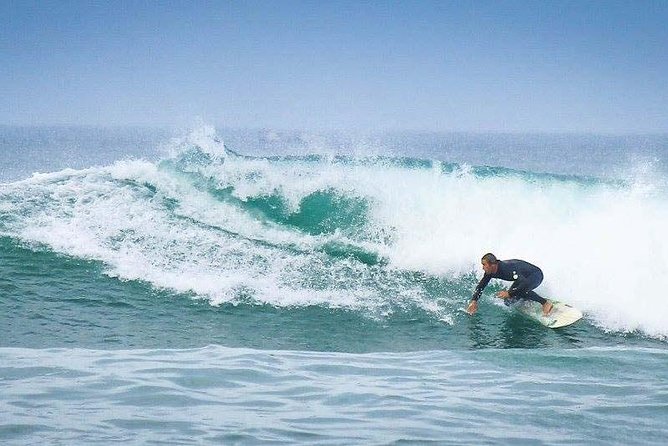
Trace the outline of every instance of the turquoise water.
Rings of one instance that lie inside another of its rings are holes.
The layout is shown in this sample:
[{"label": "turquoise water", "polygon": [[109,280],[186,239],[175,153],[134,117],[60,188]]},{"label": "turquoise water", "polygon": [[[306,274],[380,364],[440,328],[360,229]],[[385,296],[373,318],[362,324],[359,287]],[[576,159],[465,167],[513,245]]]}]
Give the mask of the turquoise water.
[{"label": "turquoise water", "polygon": [[[664,166],[665,138],[521,137],[426,135],[356,141],[332,135],[320,140],[276,134],[249,144],[246,132],[231,133],[233,152],[212,129],[205,128],[172,140],[159,131],[4,129],[2,143],[7,152],[0,185],[0,367],[0,441],[13,444],[175,443],[196,444],[399,444],[403,443],[468,444],[666,444],[668,416],[668,303],[656,295],[668,287],[668,245],[663,236],[668,219]],[[586,317],[571,327],[549,330],[500,304],[493,296],[505,284],[491,283],[474,318],[463,311],[481,273],[477,259],[486,251],[532,261],[542,267],[547,278],[537,291],[581,308]],[[486,152],[499,163],[476,163]],[[554,146],[570,156],[554,156]]]}]

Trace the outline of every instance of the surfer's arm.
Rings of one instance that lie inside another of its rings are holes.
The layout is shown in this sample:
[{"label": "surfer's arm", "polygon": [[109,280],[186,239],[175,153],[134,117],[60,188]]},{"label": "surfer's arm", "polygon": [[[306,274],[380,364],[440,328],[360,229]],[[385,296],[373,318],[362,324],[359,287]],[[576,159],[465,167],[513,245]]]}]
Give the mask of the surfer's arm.
[{"label": "surfer's arm", "polygon": [[487,286],[491,279],[491,275],[485,274],[480,281],[476,287],[471,300],[473,301],[477,301],[480,297],[485,287]]}]

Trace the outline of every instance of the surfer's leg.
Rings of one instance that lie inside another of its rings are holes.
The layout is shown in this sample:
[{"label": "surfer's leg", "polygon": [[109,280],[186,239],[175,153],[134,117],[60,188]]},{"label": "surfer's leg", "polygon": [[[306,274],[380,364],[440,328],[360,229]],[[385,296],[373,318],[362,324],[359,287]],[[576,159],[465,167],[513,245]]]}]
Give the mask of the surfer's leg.
[{"label": "surfer's leg", "polygon": [[534,301],[540,303],[543,311],[543,315],[547,316],[553,308],[553,304],[548,300],[540,296],[533,291],[529,291],[521,298]]},{"label": "surfer's leg", "polygon": [[[516,279],[510,287],[509,291],[514,294],[519,298],[525,298],[524,295],[530,291],[535,289],[542,283],[543,277],[543,273],[539,271],[526,277],[520,277]],[[516,290],[515,294],[512,290]],[[518,293],[519,290],[523,290]]]},{"label": "surfer's leg", "polygon": [[533,300],[543,304],[545,300],[533,291],[536,288],[542,283],[543,277],[542,273],[538,273],[525,277],[521,277],[515,280],[509,289],[511,290],[524,290],[524,291],[515,295],[516,299],[524,299]]},{"label": "surfer's leg", "polygon": [[523,299],[527,299],[530,300],[535,301],[543,305],[546,303],[546,299],[542,297],[535,292],[531,290],[530,290],[522,296]]},{"label": "surfer's leg", "polygon": [[532,290],[536,288],[542,283],[543,277],[542,273],[537,273],[537,274],[530,276],[525,279],[527,283],[525,287],[529,290],[523,294],[520,298],[530,300],[537,302],[541,304],[544,315],[548,315],[552,309],[553,306],[551,302],[542,297]]}]

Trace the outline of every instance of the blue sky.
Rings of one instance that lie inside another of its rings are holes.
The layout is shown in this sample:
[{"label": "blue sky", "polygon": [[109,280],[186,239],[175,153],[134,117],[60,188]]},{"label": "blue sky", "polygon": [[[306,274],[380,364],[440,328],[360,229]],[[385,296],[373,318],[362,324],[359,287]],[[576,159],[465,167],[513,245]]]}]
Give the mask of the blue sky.
[{"label": "blue sky", "polygon": [[168,125],[186,126],[198,119],[221,126],[258,128],[471,131],[534,131],[626,133],[668,132],[668,2],[563,1],[350,2],[342,1],[159,2],[39,2],[3,0],[0,7],[0,124]]}]

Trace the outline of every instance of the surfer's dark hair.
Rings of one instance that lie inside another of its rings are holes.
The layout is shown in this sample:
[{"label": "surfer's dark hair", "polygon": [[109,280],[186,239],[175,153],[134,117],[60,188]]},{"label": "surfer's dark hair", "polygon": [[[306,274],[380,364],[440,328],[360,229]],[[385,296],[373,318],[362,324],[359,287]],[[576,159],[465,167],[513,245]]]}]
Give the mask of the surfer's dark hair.
[{"label": "surfer's dark hair", "polygon": [[494,254],[490,253],[486,253],[482,258],[481,261],[484,262],[491,264],[497,264],[498,262],[498,260]]}]

